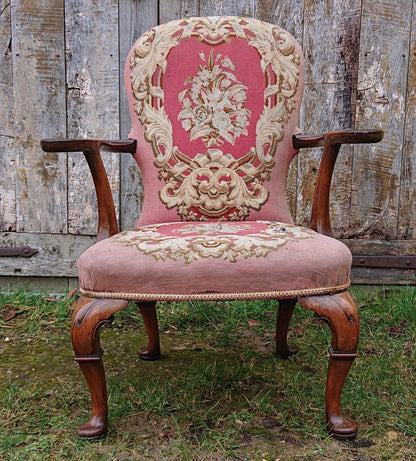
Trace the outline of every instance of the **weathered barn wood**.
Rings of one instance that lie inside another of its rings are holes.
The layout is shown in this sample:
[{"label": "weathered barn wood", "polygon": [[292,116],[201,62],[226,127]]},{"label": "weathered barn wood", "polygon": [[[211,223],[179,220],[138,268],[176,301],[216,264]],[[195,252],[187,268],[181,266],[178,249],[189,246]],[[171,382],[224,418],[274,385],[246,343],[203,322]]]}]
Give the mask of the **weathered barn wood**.
[{"label": "weathered barn wood", "polygon": [[5,247],[17,247],[26,245],[39,250],[38,254],[28,259],[16,258],[12,257],[2,258],[0,268],[0,276],[14,275],[21,277],[27,276],[66,277],[73,277],[77,276],[76,262],[78,255],[94,243],[94,238],[90,236],[80,235],[71,235],[55,234],[52,239],[50,234],[15,232],[8,233],[3,233],[0,239],[0,246]]},{"label": "weathered barn wood", "polygon": [[199,10],[200,0],[159,0],[159,23],[163,23],[175,19],[183,17],[192,16],[199,16]]},{"label": "weathered barn wood", "polygon": [[13,137],[14,133],[12,120],[13,108],[13,96],[12,98],[13,87],[11,45],[11,10],[10,3],[6,0],[0,0],[0,106],[2,109],[2,114],[0,117],[0,223],[0,229],[16,230],[16,214],[15,177],[16,173],[15,166],[15,161],[13,149]]},{"label": "weathered barn wood", "polygon": [[351,207],[351,229],[357,236],[372,238],[382,237],[396,239],[399,211],[400,182],[405,114],[406,92],[412,12],[412,3],[408,0],[382,0],[377,3],[377,8],[371,0],[363,0],[361,43],[357,106],[357,127],[376,123],[386,128],[386,136],[377,149],[372,146],[366,146],[354,156]]},{"label": "weathered barn wood", "polygon": [[416,145],[416,40],[416,18],[413,13],[412,18],[409,58],[409,65],[407,87],[406,104],[405,123],[403,145],[403,153],[401,169],[401,177],[400,192],[398,232],[397,238],[410,239],[416,239],[416,163],[415,159]]},{"label": "weathered barn wood", "polygon": [[[353,111],[358,74],[358,60],[360,41],[360,0],[349,0],[342,2],[315,1],[306,3],[303,44],[305,54],[306,76],[303,117],[301,127],[309,133],[313,133],[339,129],[346,129],[354,126],[355,119]],[[348,230],[352,166],[352,147],[343,146],[335,172],[333,189],[332,226],[337,235],[344,235]],[[314,182],[304,178],[315,178],[321,153],[316,149],[299,155],[298,191],[296,220],[304,225],[309,222]]]},{"label": "weathered barn wood", "polygon": [[11,3],[13,89],[13,121],[14,151],[16,178],[16,228],[18,232],[67,233],[67,175],[66,155],[59,153],[44,154],[39,149],[39,137],[66,136],[66,117],[64,39],[64,8],[62,0],[39,1],[17,0]]},{"label": "weathered barn wood", "polygon": [[[87,137],[111,139],[119,139],[119,74],[118,51],[118,0],[105,0],[98,2],[87,2],[79,0],[65,1],[67,109],[67,137],[77,138]],[[96,206],[95,193],[92,186],[87,165],[83,157],[78,154],[68,154],[68,227],[69,233],[93,234],[96,228]],[[110,154],[104,154],[104,162],[112,187],[116,209],[119,209],[119,158]]]},{"label": "weathered barn wood", "polygon": [[[124,69],[126,58],[131,47],[139,36],[147,30],[158,24],[158,4],[153,0],[120,0],[119,18],[120,50],[119,64],[120,86],[120,134],[123,139],[128,137],[130,129],[130,117],[126,94],[124,88]],[[140,173],[136,163],[130,156],[125,155],[120,158],[121,171],[120,172],[120,193],[122,204],[120,211],[119,225],[121,229],[126,230],[133,227],[137,221],[142,207],[143,187],[141,181]]]},{"label": "weathered barn wood", "polygon": [[[380,128],[386,131],[384,142],[373,146],[345,146],[339,157],[332,190],[333,206],[331,216],[335,233],[357,254],[380,254],[395,255],[416,253],[416,65],[416,4],[414,0],[203,0],[108,0],[85,2],[78,0],[0,0],[0,232],[0,246],[30,245],[41,250],[32,259],[0,258],[0,275],[75,277],[78,254],[91,243],[96,224],[96,201],[82,154],[44,154],[39,147],[39,140],[45,137],[90,136],[108,138],[126,138],[131,127],[123,80],[125,57],[138,36],[153,25],[185,16],[225,14],[251,16],[280,25],[294,35],[303,46],[306,60],[306,86],[300,125],[305,134],[340,128]],[[134,226],[140,213],[143,193],[139,171],[129,155],[110,154],[105,159],[122,230]],[[321,153],[319,149],[302,153],[293,163],[288,182],[288,200],[296,222],[308,223],[316,170]],[[356,282],[416,283],[415,271],[355,268],[353,274]]]}]

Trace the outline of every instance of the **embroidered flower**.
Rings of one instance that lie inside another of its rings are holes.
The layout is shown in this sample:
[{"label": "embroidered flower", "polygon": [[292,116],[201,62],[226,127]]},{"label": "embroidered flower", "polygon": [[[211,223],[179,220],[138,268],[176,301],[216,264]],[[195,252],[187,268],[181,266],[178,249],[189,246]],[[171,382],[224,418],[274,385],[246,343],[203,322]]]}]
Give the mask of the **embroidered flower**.
[{"label": "embroidered flower", "polygon": [[208,122],[211,116],[210,112],[208,107],[204,106],[198,106],[200,107],[195,107],[194,111],[196,122],[196,123],[200,124]]},{"label": "embroidered flower", "polygon": [[229,131],[231,128],[231,121],[229,116],[224,112],[216,112],[213,117],[212,121],[212,125],[220,131]]},{"label": "embroidered flower", "polygon": [[198,54],[206,66],[200,65],[197,75],[186,79],[185,84],[191,84],[191,87],[179,93],[179,100],[182,104],[183,110],[177,115],[185,131],[190,132],[191,141],[201,137],[207,147],[223,144],[224,140],[234,145],[236,137],[248,134],[247,128],[251,114],[250,110],[244,106],[247,100],[247,87],[239,82],[234,74],[226,69],[234,70],[235,66],[230,59],[219,54],[214,58],[213,49],[207,60],[203,52]]},{"label": "embroidered flower", "polygon": [[221,63],[223,67],[228,68],[230,68],[232,70],[236,69],[235,68],[234,64],[232,62],[228,57],[224,57]]}]

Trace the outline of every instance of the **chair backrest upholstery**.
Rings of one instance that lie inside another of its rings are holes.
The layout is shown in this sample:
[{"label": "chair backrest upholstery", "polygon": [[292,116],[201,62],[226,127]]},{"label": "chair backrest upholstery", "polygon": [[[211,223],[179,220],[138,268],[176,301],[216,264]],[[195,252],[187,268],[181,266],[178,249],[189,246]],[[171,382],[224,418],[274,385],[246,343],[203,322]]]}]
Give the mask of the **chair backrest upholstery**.
[{"label": "chair backrest upholstery", "polygon": [[255,19],[232,17],[203,17],[177,20],[153,28],[140,37],[131,50],[126,63],[125,80],[132,120],[131,138],[137,139],[137,150],[135,157],[142,173],[144,188],[144,203],[139,225],[163,222],[221,220],[274,220],[292,223],[286,200],[286,182],[289,165],[296,152],[292,145],[292,135],[298,131],[299,110],[303,91],[304,63],[300,47],[289,33],[276,26]]}]

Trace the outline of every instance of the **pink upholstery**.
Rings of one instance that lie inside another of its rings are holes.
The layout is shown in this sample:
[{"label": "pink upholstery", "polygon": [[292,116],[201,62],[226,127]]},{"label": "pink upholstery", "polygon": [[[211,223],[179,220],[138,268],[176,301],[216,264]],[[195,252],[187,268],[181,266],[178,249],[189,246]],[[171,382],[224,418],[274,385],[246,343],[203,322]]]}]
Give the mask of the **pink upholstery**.
[{"label": "pink upholstery", "polygon": [[86,251],[79,260],[80,285],[85,293],[93,297],[104,298],[109,297],[142,300],[225,299],[282,298],[339,291],[348,287],[351,255],[347,247],[336,240],[319,234],[309,229],[280,223],[258,222],[195,223],[171,223],[151,225],[115,235],[96,244]]},{"label": "pink upholstery", "polygon": [[139,38],[128,56],[125,79],[132,120],[131,138],[137,139],[136,159],[142,173],[144,185],[144,205],[136,230],[119,234],[96,244],[82,255],[79,261],[79,276],[82,293],[93,296],[143,300],[158,300],[222,298],[235,299],[292,297],[341,291],[349,285],[350,251],[341,242],[293,225],[286,201],[286,182],[289,165],[296,152],[292,146],[292,135],[296,134],[303,88],[303,56],[299,46],[291,35],[276,26],[249,18],[211,17],[178,20],[154,28]]},{"label": "pink upholstery", "polygon": [[145,198],[139,225],[184,220],[228,219],[273,220],[292,222],[286,201],[286,180],[289,164],[296,152],[292,146],[292,135],[296,133],[303,88],[303,59],[300,47],[290,35],[278,27],[248,18],[213,17],[178,20],[157,27],[144,34],[136,43],[128,56],[125,74],[125,80],[132,117],[131,137],[138,140],[136,158],[142,173],[145,191]]}]

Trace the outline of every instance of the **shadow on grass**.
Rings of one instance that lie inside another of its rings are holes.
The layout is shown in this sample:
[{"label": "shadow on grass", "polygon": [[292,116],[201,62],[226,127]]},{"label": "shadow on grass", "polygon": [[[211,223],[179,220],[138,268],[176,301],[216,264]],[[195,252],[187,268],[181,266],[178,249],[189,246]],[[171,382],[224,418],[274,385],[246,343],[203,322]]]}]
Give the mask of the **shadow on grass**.
[{"label": "shadow on grass", "polygon": [[158,362],[141,362],[136,352],[145,341],[145,333],[139,313],[134,305],[117,315],[112,328],[101,333],[109,392],[110,432],[106,438],[95,443],[79,441],[75,436],[74,427],[88,419],[90,408],[89,394],[78,367],[74,362],[69,335],[72,300],[53,298],[21,291],[0,296],[0,459],[11,460],[69,459],[74,460],[125,460],[129,459],[206,460],[241,459],[247,460],[336,459],[344,460],[413,459],[416,451],[416,436],[414,384],[416,380],[415,353],[416,316],[414,288],[386,289],[370,292],[356,288],[352,291],[360,307],[361,335],[359,356],[353,366],[344,388],[343,405],[346,414],[357,419],[360,429],[358,439],[350,443],[336,441],[327,436],[324,426],[324,399],[329,333],[326,327],[317,325],[312,313],[298,307],[292,320],[290,338],[301,350],[292,360],[279,361],[273,355],[276,302],[171,303],[158,305],[163,356]]}]

